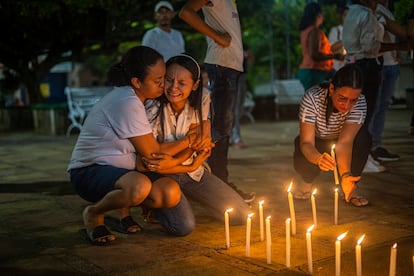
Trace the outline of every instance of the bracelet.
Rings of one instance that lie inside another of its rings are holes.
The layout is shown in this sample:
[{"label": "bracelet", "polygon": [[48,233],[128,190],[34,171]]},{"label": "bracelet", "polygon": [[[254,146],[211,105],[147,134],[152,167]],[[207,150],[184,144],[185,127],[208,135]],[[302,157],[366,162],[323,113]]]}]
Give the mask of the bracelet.
[{"label": "bracelet", "polygon": [[347,172],[345,172],[341,174],[341,178],[345,177],[346,176],[351,176],[351,174],[348,170]]}]

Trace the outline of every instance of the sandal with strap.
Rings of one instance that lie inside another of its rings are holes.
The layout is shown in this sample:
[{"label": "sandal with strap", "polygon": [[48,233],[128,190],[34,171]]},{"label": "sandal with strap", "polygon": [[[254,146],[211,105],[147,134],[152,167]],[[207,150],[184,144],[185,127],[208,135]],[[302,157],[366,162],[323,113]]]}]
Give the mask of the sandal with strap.
[{"label": "sandal with strap", "polygon": [[366,198],[356,195],[358,196],[352,196],[349,201],[353,206],[358,207],[364,207],[368,205],[369,203],[369,202]]},{"label": "sandal with strap", "polygon": [[86,229],[80,229],[78,232],[81,237],[85,240],[89,241],[92,245],[95,245],[102,246],[110,244],[111,242],[115,240],[115,236],[103,225],[102,225],[95,227],[92,231],[88,232]]},{"label": "sandal with strap", "polygon": [[[134,234],[142,231],[143,227],[132,218],[132,216],[127,216],[120,220],[120,225],[124,232],[124,233],[129,234]],[[135,229],[135,231],[134,231],[130,229]]]},{"label": "sandal with strap", "polygon": [[293,196],[295,199],[304,200],[310,199],[311,195],[311,192],[307,191],[308,192],[299,191],[295,191],[293,194]]}]

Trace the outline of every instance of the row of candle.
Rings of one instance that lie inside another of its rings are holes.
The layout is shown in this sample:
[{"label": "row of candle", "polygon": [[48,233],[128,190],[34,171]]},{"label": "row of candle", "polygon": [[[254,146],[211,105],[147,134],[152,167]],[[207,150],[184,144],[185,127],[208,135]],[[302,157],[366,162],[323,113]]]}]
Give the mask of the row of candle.
[{"label": "row of candle", "polygon": [[[335,275],[339,276],[341,269],[341,240],[347,235],[347,231],[338,236],[335,242]],[[313,272],[312,248],[311,237],[311,232],[317,226],[314,224],[308,228],[306,232],[306,242],[308,266],[308,270],[311,275]],[[291,246],[291,218],[287,218],[285,222],[286,244],[286,267],[290,268],[291,264],[290,263],[291,256],[290,252]],[[266,233],[266,259],[268,264],[271,264],[271,250],[272,244],[271,237],[270,222],[271,216],[268,216],[265,221]],[[356,263],[356,276],[362,276],[362,269],[361,244],[366,235],[364,233],[359,239],[355,247]],[[250,257],[251,224],[254,213],[250,213],[247,217],[246,230],[246,256]],[[396,271],[397,244],[395,243],[391,248],[389,274],[390,276],[394,276]],[[226,248],[230,248],[229,219],[229,213],[233,210],[232,208],[225,211],[224,215],[225,219]],[[259,214],[260,236],[260,241],[264,241],[263,218],[263,205],[264,201],[259,201]],[[414,256],[413,258],[413,266],[414,264]],[[315,190],[313,194],[314,196]]]}]

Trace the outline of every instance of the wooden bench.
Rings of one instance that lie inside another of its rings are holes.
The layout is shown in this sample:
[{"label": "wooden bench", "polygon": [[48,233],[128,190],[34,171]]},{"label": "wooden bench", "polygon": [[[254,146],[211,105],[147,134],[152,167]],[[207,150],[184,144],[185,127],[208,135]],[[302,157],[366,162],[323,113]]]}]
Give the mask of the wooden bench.
[{"label": "wooden bench", "polygon": [[275,95],[275,99],[274,99],[276,110],[276,119],[280,119],[280,107],[293,107],[298,108],[301,102],[303,96],[305,92],[304,87],[298,79],[289,79],[285,80],[279,80],[275,81],[274,87]]},{"label": "wooden bench", "polygon": [[66,135],[69,136],[73,128],[77,128],[80,132],[83,123],[86,117],[94,105],[109,92],[112,90],[112,87],[102,86],[97,86],[95,87],[65,87],[65,93],[67,98],[68,112],[68,117],[71,123],[66,131]]}]

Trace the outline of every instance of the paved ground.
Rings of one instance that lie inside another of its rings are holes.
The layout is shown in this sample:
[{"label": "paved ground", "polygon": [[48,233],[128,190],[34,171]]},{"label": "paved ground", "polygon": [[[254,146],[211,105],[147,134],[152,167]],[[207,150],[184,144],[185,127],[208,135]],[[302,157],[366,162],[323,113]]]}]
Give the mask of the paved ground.
[{"label": "paved ground", "polygon": [[[259,122],[253,125],[243,125],[243,135],[249,147],[242,150],[232,149],[230,155],[231,180],[245,190],[257,191],[257,199],[251,206],[256,215],[253,219],[252,230],[251,257],[245,257],[245,226],[230,227],[231,248],[226,250],[223,224],[212,219],[197,203],[193,203],[198,222],[196,230],[186,237],[178,238],[167,236],[158,225],[144,224],[145,231],[137,235],[125,235],[116,233],[118,239],[113,245],[105,247],[92,246],[80,239],[76,232],[82,227],[81,212],[87,203],[72,193],[65,170],[77,135],[66,137],[41,136],[30,133],[0,133],[0,266],[2,275],[80,275],[85,274],[118,275],[226,275],[230,273],[237,275],[305,275],[308,271],[305,236],[306,229],[312,224],[311,201],[295,201],[297,233],[291,240],[291,269],[285,267],[285,234],[284,221],[289,215],[286,189],[291,179],[298,179],[292,169],[292,141],[297,132],[297,123],[293,121]],[[358,208],[339,202],[339,225],[333,225],[333,178],[331,173],[322,174],[315,183],[318,188],[316,199],[318,226],[312,233],[313,275],[335,275],[335,239],[340,233],[349,232],[342,242],[342,275],[355,275],[355,256],[354,249],[357,239],[363,234],[367,234],[362,246],[362,269],[364,275],[388,275],[391,245],[398,243],[397,275],[413,275],[414,237],[414,137],[406,133],[412,110],[394,109],[389,114],[383,143],[388,149],[401,155],[401,161],[386,163],[387,172],[364,175],[360,191],[370,199],[371,205],[365,208]],[[258,201],[264,199],[264,215],[271,215],[272,253],[272,264],[266,264],[265,242],[260,241],[258,210]],[[142,221],[139,208],[134,213],[135,218]]]}]

